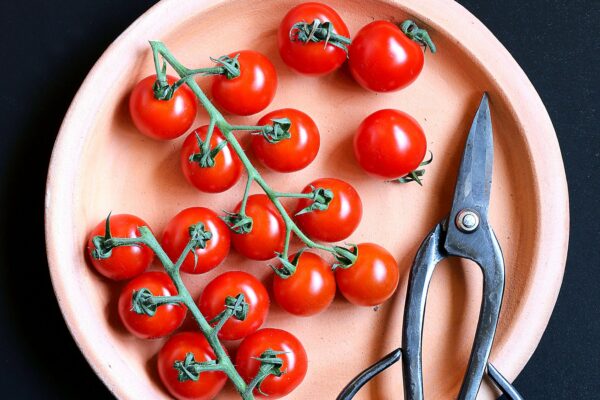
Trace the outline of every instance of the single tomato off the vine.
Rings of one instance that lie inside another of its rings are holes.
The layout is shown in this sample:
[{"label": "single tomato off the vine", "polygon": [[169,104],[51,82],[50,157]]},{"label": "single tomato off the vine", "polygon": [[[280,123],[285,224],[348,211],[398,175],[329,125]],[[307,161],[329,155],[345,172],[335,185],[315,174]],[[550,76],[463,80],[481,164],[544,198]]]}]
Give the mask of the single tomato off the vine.
[{"label": "single tomato off the vine", "polygon": [[336,269],[335,276],[338,288],[347,300],[354,304],[361,306],[373,306],[381,304],[392,296],[396,289],[399,281],[399,270],[397,262],[391,254],[385,249],[377,244],[369,243],[358,244],[358,257],[352,266],[347,269],[341,268]]},{"label": "single tomato off the vine", "polygon": [[252,275],[241,271],[230,271],[220,275],[211,281],[205,288],[198,300],[198,307],[205,317],[210,321],[219,315],[225,308],[225,300],[229,296],[234,298],[240,294],[244,294],[244,299],[248,306],[248,310],[245,320],[239,320],[231,316],[219,332],[219,338],[226,340],[235,340],[243,338],[259,329],[266,319],[268,314],[270,302],[267,290],[261,282]]},{"label": "single tomato off the vine", "polygon": [[211,270],[218,266],[228,255],[230,247],[230,232],[225,224],[214,211],[203,207],[193,207],[184,210],[179,213],[169,221],[163,232],[161,243],[164,250],[173,262],[177,261],[190,240],[190,227],[199,223],[203,224],[204,230],[211,233],[211,238],[207,240],[204,248],[196,248],[194,251],[197,257],[195,258],[191,252],[187,255],[181,267],[181,271],[196,274],[200,274]]},{"label": "single tomato off the vine", "polygon": [[378,176],[389,179],[401,177],[417,169],[425,156],[427,146],[425,134],[417,121],[409,115],[398,110],[386,109],[375,112],[362,121],[354,138],[354,153],[359,163],[365,171]]},{"label": "single tomato off the vine", "polygon": [[363,87],[378,92],[386,92],[398,90],[407,86],[415,80],[422,70],[424,63],[423,51],[418,43],[412,40],[392,22],[379,20],[370,23],[362,28],[353,39],[349,49],[349,68],[355,80]]},{"label": "single tomato off the vine", "polygon": [[[349,184],[341,180],[333,178],[322,178],[314,181],[305,188],[302,193],[310,193],[313,187],[327,189],[333,193],[333,198],[326,210],[315,210],[295,216],[295,219],[301,230],[311,238],[326,242],[335,242],[343,240],[350,236],[358,226],[362,217],[362,203],[358,192]],[[311,205],[312,200],[308,199],[301,199],[296,208],[296,214],[305,208]]]},{"label": "single tomato off the vine", "polygon": [[275,95],[278,81],[277,74],[274,66],[268,58],[262,54],[258,52],[250,50],[244,50],[239,52],[230,54],[229,57],[233,58],[239,53],[238,61],[240,66],[240,76],[230,79],[222,75],[214,75],[212,85],[212,94],[216,103],[229,113],[239,115],[251,115],[259,112],[265,109],[271,102]]},{"label": "single tomato off the vine", "polygon": [[197,380],[187,379],[184,381],[179,380],[179,372],[174,366],[177,361],[184,362],[188,353],[192,353],[195,361],[199,363],[217,359],[214,352],[204,336],[198,332],[183,332],[175,335],[171,336],[158,353],[158,371],[161,380],[171,395],[177,399],[182,400],[210,400],[216,397],[227,381],[227,376],[222,372],[213,371],[207,372],[201,372]]},{"label": "single tomato off the vine", "polygon": [[186,310],[185,306],[178,304],[166,304],[157,306],[153,316],[137,313],[133,310],[132,301],[133,292],[146,288],[151,292],[153,296],[177,296],[177,291],[175,286],[167,274],[163,272],[147,272],[130,281],[121,291],[118,304],[119,315],[124,325],[129,332],[142,339],[152,339],[167,336],[177,329],[182,323],[186,314]]},{"label": "single tomato off the vine", "polygon": [[[195,120],[197,112],[197,100],[193,92],[185,85],[180,86],[174,93],[172,98],[168,100],[160,100],[155,97],[153,87],[156,80],[156,75],[151,75],[141,80],[134,88],[129,99],[129,109],[133,122],[140,132],[152,138],[162,140],[169,140],[179,137],[189,129]],[[167,76],[167,81],[171,85],[178,80],[172,76]]]},{"label": "single tomato off the vine", "polygon": [[316,42],[304,42],[298,39],[294,25],[301,22],[311,24],[317,19],[321,24],[329,22],[332,26],[332,31],[340,36],[349,37],[348,27],[334,9],[324,4],[313,2],[299,4],[286,14],[279,27],[277,36],[280,55],[286,64],[300,73],[314,75],[320,75],[329,73],[340,67],[347,60],[346,52],[342,49],[324,41]]},{"label": "single tomato off the vine", "polygon": [[283,109],[269,112],[259,120],[258,125],[269,125],[273,119],[288,118],[291,123],[290,131],[291,138],[281,140],[277,143],[270,143],[261,135],[255,135],[252,140],[252,149],[257,158],[266,166],[273,170],[280,172],[292,172],[300,170],[309,165],[315,158],[318,152],[320,145],[320,137],[318,129],[315,123],[307,114],[295,109]]},{"label": "single tomato off the vine", "polygon": [[260,396],[262,391],[267,399],[277,399],[290,394],[303,380],[307,371],[308,361],[305,349],[297,338],[289,332],[280,329],[266,328],[258,331],[243,340],[237,352],[236,359],[236,367],[241,376],[248,382],[252,380],[259,370],[261,363],[258,359],[267,349],[284,353],[276,355],[284,362],[280,369],[284,373],[279,377],[272,375],[267,376],[260,385],[260,392],[255,388],[255,395]]},{"label": "single tomato off the vine", "polygon": [[[279,212],[270,200],[267,195],[261,194],[255,194],[248,197],[246,209],[246,215],[253,220],[252,229],[250,233],[233,233],[231,235],[234,248],[241,254],[248,258],[255,260],[266,260],[276,257],[276,252],[280,252],[283,250],[285,238],[285,224]],[[240,211],[241,201],[235,209],[236,213]]]},{"label": "single tomato off the vine", "polygon": [[[89,238],[87,247],[92,264],[99,273],[108,278],[115,280],[123,280],[132,278],[144,272],[150,265],[154,258],[154,253],[150,248],[144,245],[123,246],[112,248],[110,257],[102,259],[96,259],[91,255],[95,248],[92,241],[95,236],[105,236],[105,221],[101,221],[92,231]],[[110,230],[112,237],[125,238],[133,238],[141,236],[137,228],[143,226],[149,225],[141,219],[133,215],[126,214],[110,215]]]},{"label": "single tomato off the vine", "polygon": [[[335,296],[336,288],[335,277],[330,265],[322,258],[317,254],[310,252],[303,252],[298,259],[296,270],[292,275],[286,278],[282,278],[276,274],[273,280],[273,293],[276,301],[281,307],[292,314],[302,316],[309,316],[317,314],[329,307]],[[290,256],[290,261],[295,257]]]},{"label": "single tomato off the vine", "polygon": [[[204,142],[207,136],[208,126],[206,125],[198,128],[188,135],[182,146],[180,161],[182,170],[187,180],[199,190],[203,192],[214,193],[222,192],[232,187],[239,179],[242,173],[243,168],[240,160],[236,153],[232,150],[228,144],[220,150],[214,158],[214,165],[207,167],[201,166],[199,160],[190,159],[195,155],[199,155],[200,151],[197,136]],[[213,149],[225,140],[218,128],[215,126],[210,142],[210,149]]]}]

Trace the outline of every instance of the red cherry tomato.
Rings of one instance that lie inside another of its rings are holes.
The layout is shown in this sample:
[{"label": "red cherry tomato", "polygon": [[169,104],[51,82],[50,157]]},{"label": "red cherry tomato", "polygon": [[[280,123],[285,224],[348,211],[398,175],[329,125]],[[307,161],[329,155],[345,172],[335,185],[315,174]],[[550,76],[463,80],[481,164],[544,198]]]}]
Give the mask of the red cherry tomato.
[{"label": "red cherry tomato", "polygon": [[[221,149],[214,159],[214,165],[211,167],[201,167],[198,162],[190,161],[190,156],[200,152],[196,135],[205,141],[208,129],[207,125],[198,128],[188,135],[182,146],[180,161],[182,170],[187,180],[199,190],[203,192],[214,193],[222,192],[232,187],[239,179],[243,170],[241,161],[235,152],[227,145]],[[215,127],[210,143],[210,149],[215,148],[217,145],[225,140],[218,128]]]},{"label": "red cherry tomato", "polygon": [[[333,199],[326,210],[316,210],[296,216],[295,219],[301,230],[310,237],[314,239],[326,242],[335,242],[343,240],[352,234],[359,224],[362,217],[362,203],[358,193],[351,185],[341,180],[333,178],[321,178],[313,182],[303,189],[303,193],[311,193],[311,187],[328,189],[333,192]],[[295,214],[312,204],[312,200],[308,199],[301,199],[298,203]]]},{"label": "red cherry tomato", "polygon": [[385,109],[376,112],[368,116],[360,125],[354,139],[354,153],[361,167],[368,172],[388,179],[401,177],[418,168],[424,158],[427,146],[424,132],[416,120],[406,113],[397,110]]},{"label": "red cherry tomato", "polygon": [[178,294],[175,286],[167,274],[162,272],[147,272],[130,281],[121,291],[118,304],[119,315],[124,325],[131,334],[143,339],[152,339],[167,336],[177,329],[183,322],[186,314],[186,310],[185,306],[176,304],[166,304],[158,306],[154,315],[150,316],[134,312],[132,308],[132,296],[134,292],[144,288],[148,289],[155,296],[174,296]]},{"label": "red cherry tomato", "polygon": [[254,153],[263,164],[273,170],[280,172],[292,172],[300,170],[309,165],[315,158],[318,152],[320,145],[320,137],[318,129],[313,120],[306,114],[298,110],[292,109],[283,109],[270,112],[264,116],[259,120],[258,125],[264,125],[271,124],[272,119],[287,118],[291,121],[291,126],[289,131],[291,135],[289,139],[284,139],[277,143],[269,143],[262,135],[254,135],[252,141],[252,148]]},{"label": "red cherry tomato", "polygon": [[378,92],[386,92],[398,90],[407,86],[415,80],[423,68],[424,62],[423,52],[418,43],[412,40],[394,24],[388,21],[374,21],[365,26],[357,33],[349,47],[349,68],[356,81],[365,88]]},{"label": "red cherry tomato", "polygon": [[[195,120],[197,112],[197,100],[193,92],[185,85],[180,86],[175,92],[170,100],[159,100],[155,98],[153,88],[157,75],[151,75],[141,80],[134,88],[129,99],[129,109],[133,122],[140,132],[152,138],[162,140],[169,140],[179,137],[189,129]],[[167,76],[168,83],[172,85],[178,80],[172,76]]]},{"label": "red cherry tomato", "polygon": [[188,254],[181,267],[181,271],[189,273],[198,274],[204,273],[213,269],[219,265],[228,255],[230,247],[230,233],[228,228],[215,212],[209,209],[202,207],[194,207],[183,210],[170,220],[165,228],[162,237],[161,244],[164,250],[173,262],[177,261],[190,240],[189,228],[194,225],[200,222],[204,224],[204,229],[212,233],[212,237],[206,243],[205,249],[197,248],[195,251],[197,258],[195,263],[194,256],[191,252]]},{"label": "red cherry tomato", "polygon": [[[130,279],[144,272],[150,265],[154,258],[154,254],[152,250],[144,245],[135,245],[133,246],[124,246],[113,248],[111,257],[103,259],[96,259],[90,256],[92,264],[99,273],[108,278],[115,280],[121,280]],[[127,238],[141,237],[137,228],[143,226],[149,225],[141,219],[135,216],[127,214],[121,214],[110,216],[110,229],[112,237]],[[92,231],[88,240],[87,251],[91,255],[95,247],[92,241],[95,236],[105,236],[105,221],[101,221]]]},{"label": "red cherry tomato", "polygon": [[232,58],[239,53],[238,61],[240,66],[240,76],[230,79],[222,75],[218,75],[214,76],[212,84],[212,94],[216,102],[225,110],[230,113],[244,116],[257,113],[265,109],[271,102],[275,95],[278,80],[275,68],[269,59],[261,53],[249,49],[228,55]]},{"label": "red cherry tomato", "polygon": [[317,18],[321,23],[330,22],[333,27],[333,32],[345,37],[349,37],[348,27],[334,9],[324,4],[313,2],[300,4],[289,11],[280,24],[278,31],[278,44],[281,57],[288,66],[301,73],[315,75],[327,74],[339,68],[345,61],[347,57],[344,50],[333,45],[322,42],[312,42],[304,43],[300,41],[290,39],[290,31],[295,23],[302,22],[312,23]]},{"label": "red cherry tomato", "polygon": [[[285,279],[275,274],[273,282],[273,291],[275,299],[281,307],[292,314],[303,316],[308,316],[317,314],[326,309],[334,299],[336,290],[335,278],[330,265],[322,258],[316,254],[309,252],[303,252],[298,260],[297,269],[293,275]],[[290,256],[290,261],[293,260],[294,256]]]},{"label": "red cherry tomato", "polygon": [[[248,197],[246,209],[246,215],[253,219],[253,224],[251,232],[244,234],[232,233],[231,236],[234,248],[240,253],[246,257],[255,260],[267,260],[275,257],[275,253],[283,251],[285,236],[285,224],[280,214],[268,197],[263,194],[255,194]],[[235,211],[239,213],[241,202],[236,207]]]},{"label": "red cherry tomato", "polygon": [[335,274],[336,281],[339,289],[347,300],[354,304],[361,306],[373,306],[381,304],[392,296],[396,289],[399,281],[399,270],[397,262],[391,254],[385,249],[377,244],[368,243],[358,244],[358,256],[354,264],[347,269],[337,268]]},{"label": "red cherry tomato", "polygon": [[267,350],[281,351],[285,353],[277,355],[284,363],[279,369],[284,372],[280,377],[272,375],[267,376],[260,385],[260,391],[269,397],[263,396],[256,388],[254,394],[259,397],[265,397],[269,399],[277,399],[290,394],[303,380],[307,371],[308,360],[305,349],[297,338],[289,332],[280,329],[266,328],[260,330],[245,338],[241,343],[236,356],[236,367],[241,376],[249,383],[255,377],[260,367],[261,362],[255,359]]},{"label": "red cherry tomato", "polygon": [[205,288],[198,300],[198,307],[207,320],[211,320],[221,313],[225,308],[225,301],[228,296],[235,297],[239,294],[243,294],[246,302],[249,305],[246,317],[243,321],[232,317],[226,322],[219,332],[218,337],[225,340],[238,340],[256,331],[263,324],[267,317],[270,303],[268,293],[263,284],[255,277],[247,273],[240,271],[231,271],[220,275],[211,281]]},{"label": "red cherry tomato", "polygon": [[216,397],[227,381],[227,376],[222,372],[201,372],[197,381],[189,380],[182,382],[178,379],[178,370],[174,368],[175,361],[184,361],[186,357],[187,353],[192,353],[195,361],[199,363],[216,359],[214,352],[205,338],[201,333],[193,332],[183,332],[175,335],[171,336],[158,353],[158,370],[161,380],[172,396],[180,400],[210,400]]}]

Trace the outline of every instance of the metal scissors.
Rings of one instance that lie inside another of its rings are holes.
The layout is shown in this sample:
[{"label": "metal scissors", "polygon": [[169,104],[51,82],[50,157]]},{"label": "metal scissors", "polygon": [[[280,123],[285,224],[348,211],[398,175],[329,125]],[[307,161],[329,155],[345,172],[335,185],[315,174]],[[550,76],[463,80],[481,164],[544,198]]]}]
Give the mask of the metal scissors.
[{"label": "metal scissors", "polygon": [[402,348],[391,353],[356,377],[338,396],[338,400],[350,400],[363,385],[379,373],[402,358],[404,391],[406,400],[424,400],[422,365],[422,339],[425,308],[428,289],[436,265],[450,255],[471,260],[478,264],[483,274],[483,297],[475,337],[465,376],[458,396],[458,400],[475,400],[483,378],[486,372],[509,399],[519,400],[523,399],[514,388],[488,361],[495,334],[504,291],[505,275],[504,262],[501,249],[488,220],[488,211],[492,178],[493,152],[493,135],[488,96],[484,93],[468,135],[459,171],[450,214],[435,226],[422,242],[411,268],[404,313]]}]

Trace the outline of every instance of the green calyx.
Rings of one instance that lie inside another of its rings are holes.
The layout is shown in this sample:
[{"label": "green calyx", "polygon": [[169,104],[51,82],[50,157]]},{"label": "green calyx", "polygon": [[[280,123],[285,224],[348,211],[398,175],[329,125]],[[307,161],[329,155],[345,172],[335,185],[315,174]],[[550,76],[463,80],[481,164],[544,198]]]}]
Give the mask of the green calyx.
[{"label": "green calyx", "polygon": [[211,57],[210,59],[218,65],[220,69],[218,72],[214,71],[209,71],[203,72],[203,75],[224,75],[228,79],[233,79],[240,76],[241,72],[240,68],[240,64],[238,60],[239,56],[238,52],[233,58],[226,55],[220,57],[216,59]]},{"label": "green calyx", "polygon": [[268,265],[279,277],[283,279],[287,279],[293,275],[296,271],[298,266],[299,259],[302,254],[308,248],[304,248],[300,250],[293,256],[291,261],[281,253],[276,253],[280,266],[276,267],[272,265]]},{"label": "green calyx", "polygon": [[199,148],[199,152],[194,154],[190,155],[188,159],[190,163],[197,163],[200,167],[205,168],[209,168],[214,166],[215,162],[215,158],[220,151],[227,145],[226,139],[218,143],[218,145],[211,149],[210,149],[196,132],[196,140]]},{"label": "green calyx", "polygon": [[304,43],[313,43],[324,42],[324,47],[330,44],[343,50],[348,54],[348,46],[351,42],[350,39],[335,33],[333,25],[331,22],[322,22],[318,19],[315,19],[311,24],[304,21],[295,23],[290,30],[289,35],[289,39],[292,41],[298,41]]},{"label": "green calyx", "polygon": [[260,133],[269,143],[274,144],[291,137],[290,129],[292,124],[288,118],[280,118],[276,119],[272,119],[272,125],[266,125],[262,128]]},{"label": "green calyx", "polygon": [[112,212],[110,212],[106,219],[105,224],[105,236],[95,236],[92,240],[93,246],[94,244],[94,249],[91,254],[92,257],[97,260],[110,258],[112,254],[112,249],[115,247],[112,242],[112,237],[110,227],[110,219]]},{"label": "green calyx", "polygon": [[267,349],[259,357],[255,357],[254,360],[260,361],[261,365],[256,376],[249,385],[250,388],[255,388],[263,395],[268,396],[260,388],[261,383],[263,382],[265,378],[271,375],[279,377],[283,375],[286,372],[281,370],[283,364],[283,360],[277,356],[287,353],[283,351],[276,351],[271,349]]},{"label": "green calyx", "polygon": [[207,242],[213,237],[212,232],[205,229],[205,225],[201,222],[193,225],[188,228],[191,242],[194,249],[205,249]]},{"label": "green calyx", "polygon": [[[422,186],[422,181],[421,179],[425,173],[425,169],[417,169],[412,171],[408,174],[402,177],[387,181],[393,183],[406,183],[415,182]],[[429,151],[430,157],[428,160],[425,160],[419,164],[419,167],[423,167],[430,164],[433,160],[433,155],[431,151]]]},{"label": "green calyx", "polygon": [[332,267],[333,271],[338,268],[346,269],[351,267],[355,262],[358,257],[358,246],[351,244],[347,244],[349,248],[338,246],[334,246],[334,251],[333,255],[337,261]]},{"label": "green calyx", "polygon": [[404,34],[405,34],[412,40],[418,43],[426,49],[429,48],[432,53],[436,53],[436,47],[429,35],[427,31],[418,27],[416,23],[411,20],[405,20],[400,26],[400,28]]},{"label": "green calyx", "polygon": [[334,195],[332,191],[328,189],[321,188],[317,188],[311,185],[311,190],[313,202],[308,206],[296,213],[296,216],[315,211],[323,211],[328,209],[329,205],[333,199]]},{"label": "green calyx", "polygon": [[246,234],[251,232],[253,226],[253,222],[252,218],[244,214],[228,212],[229,211],[223,211],[227,214],[220,217],[233,232],[239,234]]},{"label": "green calyx", "polygon": [[243,321],[246,319],[249,308],[249,304],[245,301],[245,297],[243,293],[241,293],[236,296],[237,297],[227,296],[225,300],[225,309],[212,320],[209,322],[215,323],[223,319],[227,319],[232,317],[238,320]]},{"label": "green calyx", "polygon": [[178,360],[174,362],[173,366],[178,372],[178,378],[179,382],[185,382],[189,380],[194,381],[198,381],[199,377],[202,372],[219,370],[218,365],[216,360],[211,360],[199,363],[194,359],[194,353],[188,352],[185,357],[183,361]]},{"label": "green calyx", "polygon": [[142,288],[142,289],[134,291],[132,295],[132,306],[131,311],[135,312],[135,313],[151,317],[155,315],[157,309],[160,305],[171,304],[179,305],[181,300],[179,296],[154,296],[150,290],[146,288]]}]

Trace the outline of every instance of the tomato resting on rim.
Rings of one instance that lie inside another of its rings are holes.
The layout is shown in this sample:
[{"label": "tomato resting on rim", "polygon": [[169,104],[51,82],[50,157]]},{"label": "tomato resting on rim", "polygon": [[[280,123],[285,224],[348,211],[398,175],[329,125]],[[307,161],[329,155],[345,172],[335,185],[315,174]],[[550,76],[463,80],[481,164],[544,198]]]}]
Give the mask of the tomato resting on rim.
[{"label": "tomato resting on rim", "polygon": [[247,116],[257,113],[265,109],[272,101],[276,92],[278,79],[275,67],[267,57],[256,51],[245,50],[228,55],[232,58],[239,54],[238,60],[240,69],[240,76],[230,79],[222,75],[214,75],[211,90],[215,101],[226,111],[232,114]]},{"label": "tomato resting on rim", "polygon": [[189,273],[198,274],[204,273],[213,269],[222,263],[229,253],[230,245],[230,232],[228,228],[215,212],[207,208],[201,207],[193,207],[181,211],[169,221],[164,230],[162,235],[161,244],[164,250],[173,262],[177,261],[190,240],[190,227],[199,223],[203,224],[204,230],[210,232],[211,236],[206,242],[205,248],[195,248],[196,260],[191,252],[187,255],[181,267],[181,271]]},{"label": "tomato resting on rim", "polygon": [[304,22],[311,24],[318,19],[320,24],[331,23],[332,31],[340,36],[349,37],[349,32],[347,26],[335,10],[325,4],[313,2],[299,4],[290,10],[284,17],[279,26],[277,35],[279,52],[284,62],[289,66],[300,73],[314,75],[321,75],[329,73],[339,68],[347,59],[346,51],[330,43],[326,44],[322,41],[316,42],[304,42],[299,39],[297,30],[293,25]]},{"label": "tomato resting on rim", "polygon": [[273,111],[265,115],[259,120],[257,125],[269,125],[273,119],[288,118],[292,124],[289,130],[291,137],[280,141],[276,143],[270,143],[261,135],[254,135],[251,142],[253,151],[256,156],[264,165],[273,170],[280,172],[292,172],[300,170],[309,165],[316,158],[320,145],[320,137],[318,129],[313,120],[306,114],[298,110],[289,108]]},{"label": "tomato resting on rim", "polygon": [[247,315],[243,321],[231,316],[218,333],[219,338],[226,340],[235,340],[243,338],[259,329],[266,319],[268,314],[270,302],[267,290],[261,282],[252,275],[241,271],[229,271],[213,279],[205,288],[197,302],[200,310],[207,320],[212,320],[225,310],[225,300],[229,296],[234,298],[240,294],[244,294],[244,300],[248,305]]},{"label": "tomato resting on rim", "polygon": [[425,134],[417,121],[409,115],[401,111],[390,109],[386,109],[375,112],[362,121],[354,138],[354,153],[359,163],[364,170],[372,174],[388,179],[399,178],[417,169],[425,157],[427,146]]},{"label": "tomato resting on rim", "polygon": [[[182,135],[192,126],[197,114],[197,100],[190,88],[185,85],[180,86],[174,93],[172,98],[168,100],[160,100],[155,97],[153,87],[157,78],[155,74],[141,80],[134,88],[129,99],[129,108],[132,119],[138,130],[145,135],[155,139],[168,140],[176,138]],[[167,75],[167,82],[171,85],[176,82],[177,78]]]},{"label": "tomato resting on rim", "polygon": [[236,368],[246,382],[250,382],[258,373],[261,363],[258,359],[267,349],[282,353],[277,355],[284,363],[279,369],[284,373],[279,377],[272,375],[267,376],[260,385],[254,392],[255,395],[269,399],[277,399],[290,394],[303,380],[307,371],[308,361],[305,349],[297,338],[289,332],[280,329],[266,328],[260,330],[245,338],[241,343],[236,356]]},{"label": "tomato resting on rim", "polygon": [[160,350],[157,357],[158,371],[161,380],[171,395],[180,400],[211,400],[217,396],[227,381],[227,377],[225,373],[218,371],[206,371],[200,373],[197,380],[187,379],[184,381],[179,380],[179,372],[174,366],[176,362],[184,362],[188,353],[192,353],[195,362],[200,363],[217,359],[213,350],[206,339],[201,333],[191,332],[183,332],[171,336]]}]

